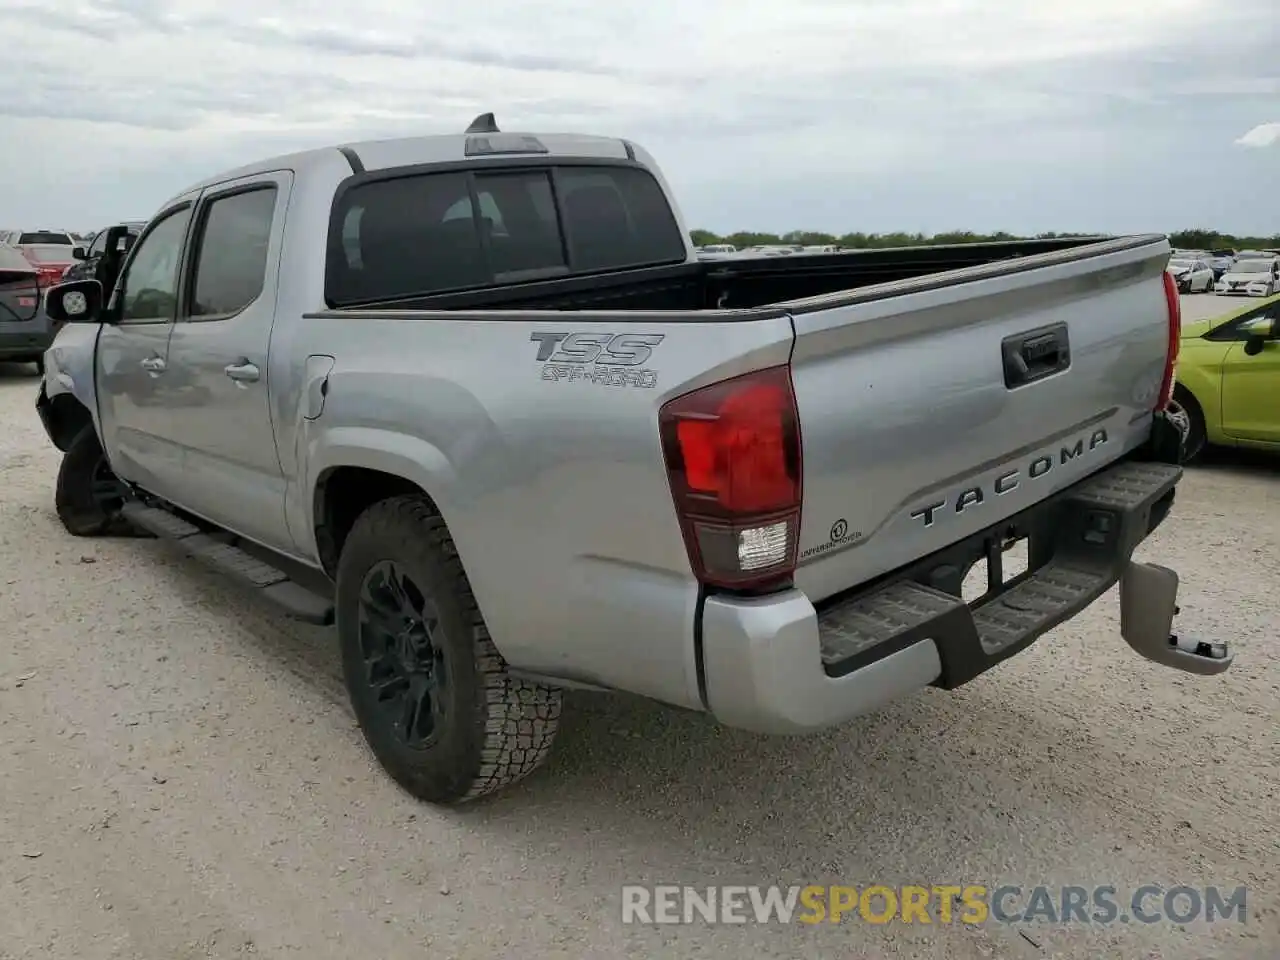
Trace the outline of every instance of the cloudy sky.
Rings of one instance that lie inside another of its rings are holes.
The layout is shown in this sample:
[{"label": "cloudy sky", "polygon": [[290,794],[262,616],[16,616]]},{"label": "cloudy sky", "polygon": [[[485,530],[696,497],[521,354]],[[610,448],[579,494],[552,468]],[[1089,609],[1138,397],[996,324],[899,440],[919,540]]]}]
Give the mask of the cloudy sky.
[{"label": "cloudy sky", "polygon": [[476,113],[493,109],[503,129],[600,133],[634,138],[654,152],[678,192],[690,224],[716,230],[939,231],[952,229],[1159,231],[1199,225],[1237,233],[1280,233],[1280,4],[1275,0],[701,0],[478,0],[456,4],[387,0],[336,3],[255,0],[0,0],[0,227],[97,228],[117,219],[149,216],[166,197],[223,168],[303,147],[406,134],[461,131]]}]

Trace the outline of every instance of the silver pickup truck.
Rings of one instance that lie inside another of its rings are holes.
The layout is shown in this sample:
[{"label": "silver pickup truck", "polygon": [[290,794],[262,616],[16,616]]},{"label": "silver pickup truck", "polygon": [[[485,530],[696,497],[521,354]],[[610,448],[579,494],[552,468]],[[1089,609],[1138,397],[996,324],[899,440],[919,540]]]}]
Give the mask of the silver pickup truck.
[{"label": "silver pickup truck", "polygon": [[[462,134],[354,144],[271,159],[199,183],[165,204],[136,240],[113,292],[88,279],[52,287],[47,310],[64,327],[48,352],[37,410],[64,459],[55,490],[58,515],[75,536],[134,530],[169,539],[304,619],[336,625],[353,709],[378,760],[411,793],[436,803],[472,799],[530,773],[548,754],[566,686],[627,691],[761,732],[804,733],[842,722],[928,685],[951,690],[1016,653],[1120,583],[1122,636],[1143,657],[1196,674],[1221,674],[1232,661],[1226,644],[1175,634],[1177,573],[1130,556],[1168,513],[1181,475],[1179,425],[1166,414],[1181,321],[1163,236],[1070,239],[699,262],[664,176],[641,146],[617,138],[502,133],[486,114]],[[979,569],[978,597],[963,588]],[[1006,562],[1018,546],[1025,570]]]}]

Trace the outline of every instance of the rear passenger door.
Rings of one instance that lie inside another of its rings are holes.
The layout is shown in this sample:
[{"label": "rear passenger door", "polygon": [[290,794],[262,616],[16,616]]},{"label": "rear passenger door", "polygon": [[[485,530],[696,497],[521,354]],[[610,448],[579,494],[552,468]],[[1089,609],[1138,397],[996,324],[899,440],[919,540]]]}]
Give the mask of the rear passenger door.
[{"label": "rear passenger door", "polygon": [[278,265],[292,173],[283,171],[256,175],[207,190],[196,209],[182,301],[169,343],[169,375],[162,397],[170,415],[170,440],[183,449],[184,473],[177,501],[183,508],[250,539],[287,553],[295,552],[284,516],[284,478],[276,445],[270,387],[269,348],[275,313]]}]

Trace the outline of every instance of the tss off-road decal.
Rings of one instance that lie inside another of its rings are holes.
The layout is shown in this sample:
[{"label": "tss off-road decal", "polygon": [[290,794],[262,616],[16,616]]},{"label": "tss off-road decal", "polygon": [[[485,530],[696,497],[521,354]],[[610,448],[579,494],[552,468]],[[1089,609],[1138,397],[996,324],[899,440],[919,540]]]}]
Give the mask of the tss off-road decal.
[{"label": "tss off-road decal", "polygon": [[657,383],[657,372],[644,366],[655,348],[664,338],[665,334],[644,334],[596,332],[535,332],[530,334],[530,340],[538,344],[537,361],[543,364],[541,378],[550,381],[586,382],[604,386],[654,388]]}]

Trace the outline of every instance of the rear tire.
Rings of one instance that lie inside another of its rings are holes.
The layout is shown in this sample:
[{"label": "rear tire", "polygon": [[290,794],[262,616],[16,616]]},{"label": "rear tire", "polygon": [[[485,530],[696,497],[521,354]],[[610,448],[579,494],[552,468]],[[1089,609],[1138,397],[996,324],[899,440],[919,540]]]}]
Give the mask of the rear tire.
[{"label": "rear tire", "polygon": [[492,641],[445,523],[423,496],[401,496],[379,502],[359,516],[343,546],[337,570],[337,622],[345,681],[359,725],[375,757],[393,779],[418,799],[443,804],[472,800],[518,781],[534,771],[547,758],[558,726],[562,691],[513,677]]},{"label": "rear tire", "polygon": [[1207,429],[1202,409],[1191,393],[1179,385],[1175,387],[1173,398],[1169,406],[1169,412],[1176,417],[1181,417],[1186,422],[1187,432],[1183,444],[1183,463],[1190,463],[1200,455],[1207,443]]},{"label": "rear tire", "polygon": [[115,476],[92,426],[88,426],[77,435],[64,455],[58,474],[55,491],[55,504],[58,516],[69,533],[79,537],[130,534],[133,528],[119,515],[129,493]]}]

